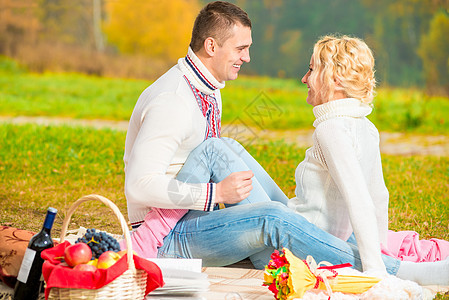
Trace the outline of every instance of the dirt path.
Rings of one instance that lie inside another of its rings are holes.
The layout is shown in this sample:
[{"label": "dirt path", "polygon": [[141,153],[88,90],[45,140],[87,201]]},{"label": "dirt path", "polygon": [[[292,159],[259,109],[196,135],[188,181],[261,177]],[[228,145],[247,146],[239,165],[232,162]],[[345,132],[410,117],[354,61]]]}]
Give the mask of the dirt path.
[{"label": "dirt path", "polygon": [[[381,132],[381,149],[382,153],[398,155],[422,155],[449,156],[449,135],[433,135],[411,134],[395,132]],[[311,137],[313,130],[284,130],[280,131],[276,130],[259,130],[254,128],[244,127],[230,127],[225,124],[223,127],[223,135],[232,137],[240,141],[244,144],[250,143],[251,141],[263,139],[276,140],[284,140],[290,143],[295,143],[301,147],[309,147],[312,142]],[[126,131],[128,126],[128,121],[85,120],[64,118],[30,117],[0,117],[0,122],[7,122],[16,124],[31,123],[46,125],[57,125],[64,124],[74,126],[88,126],[96,128],[109,128],[122,131]]]},{"label": "dirt path", "polygon": [[[432,135],[414,134],[394,132],[381,132],[380,135],[381,139],[380,146],[382,153],[397,155],[424,155],[445,156],[449,156],[449,135]],[[296,130],[274,131],[269,131],[260,131],[257,133],[260,138],[265,139],[277,140],[282,139],[290,143],[295,143],[302,147],[309,147],[312,143],[312,136],[313,130]]]}]

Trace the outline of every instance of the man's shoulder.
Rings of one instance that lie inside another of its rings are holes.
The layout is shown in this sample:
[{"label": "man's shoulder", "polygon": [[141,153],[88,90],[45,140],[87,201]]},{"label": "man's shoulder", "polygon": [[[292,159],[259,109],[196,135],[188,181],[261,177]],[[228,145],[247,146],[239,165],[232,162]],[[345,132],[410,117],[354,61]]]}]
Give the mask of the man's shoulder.
[{"label": "man's shoulder", "polygon": [[178,65],[175,65],[169,70],[160,77],[143,92],[141,96],[143,96],[146,98],[157,98],[161,96],[167,95],[171,95],[175,98],[185,96],[188,86],[185,79],[183,74]]},{"label": "man's shoulder", "polygon": [[175,114],[177,110],[181,113],[186,114],[187,111],[191,111],[193,104],[198,105],[190,98],[194,98],[193,94],[189,86],[183,76],[183,74],[178,65],[175,65],[152,84],[143,91],[136,104],[133,111],[133,118],[137,118],[141,121],[150,111],[159,113],[165,111],[170,112],[170,114]]},{"label": "man's shoulder", "polygon": [[178,65],[175,65],[162,75],[152,84],[146,89],[152,92],[161,92],[170,91],[175,92],[179,84],[183,79],[183,75]]}]

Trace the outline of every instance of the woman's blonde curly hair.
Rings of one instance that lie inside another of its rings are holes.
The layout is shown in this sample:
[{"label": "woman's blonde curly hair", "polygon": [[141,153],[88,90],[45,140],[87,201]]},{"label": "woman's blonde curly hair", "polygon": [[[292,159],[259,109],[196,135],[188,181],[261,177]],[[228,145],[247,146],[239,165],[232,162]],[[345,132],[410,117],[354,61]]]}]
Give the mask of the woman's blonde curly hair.
[{"label": "woman's blonde curly hair", "polygon": [[336,36],[324,36],[315,44],[312,56],[313,71],[309,83],[313,87],[318,79],[322,86],[318,92],[323,102],[327,102],[333,98],[334,90],[341,90],[345,93],[347,97],[356,98],[367,104],[371,103],[374,97],[374,90],[376,83],[374,75],[374,58],[372,52],[365,42],[360,39],[351,37],[345,35],[340,37]]}]

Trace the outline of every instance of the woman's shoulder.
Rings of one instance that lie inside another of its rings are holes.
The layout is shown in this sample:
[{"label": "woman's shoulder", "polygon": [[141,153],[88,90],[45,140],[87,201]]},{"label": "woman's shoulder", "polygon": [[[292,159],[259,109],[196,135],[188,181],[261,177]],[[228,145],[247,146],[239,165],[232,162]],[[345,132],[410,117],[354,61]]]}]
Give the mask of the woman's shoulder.
[{"label": "woman's shoulder", "polygon": [[316,128],[314,134],[314,141],[322,147],[328,147],[333,148],[337,145],[352,145],[355,143],[357,132],[357,130],[354,126],[353,122],[349,119],[342,117],[337,117],[321,122]]},{"label": "woman's shoulder", "polygon": [[351,125],[348,119],[343,117],[334,117],[336,118],[331,118],[321,122],[316,126],[315,133],[319,135],[326,135],[330,133],[341,134],[347,134],[349,129],[350,129]]},{"label": "woman's shoulder", "polygon": [[314,138],[318,144],[323,146],[326,145],[330,147],[334,145],[351,145],[355,147],[361,143],[363,144],[370,145],[379,144],[380,138],[377,128],[368,119],[362,120],[347,118],[332,118],[321,123],[317,126],[314,134]]}]

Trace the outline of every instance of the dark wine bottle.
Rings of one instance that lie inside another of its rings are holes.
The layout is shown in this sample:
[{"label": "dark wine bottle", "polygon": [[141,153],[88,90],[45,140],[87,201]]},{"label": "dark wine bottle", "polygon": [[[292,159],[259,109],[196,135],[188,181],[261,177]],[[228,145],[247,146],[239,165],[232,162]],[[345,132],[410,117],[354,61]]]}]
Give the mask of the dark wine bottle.
[{"label": "dark wine bottle", "polygon": [[57,211],[55,208],[49,207],[47,212],[42,230],[31,238],[28,247],[25,252],[24,256],[18,275],[14,291],[14,300],[31,300],[38,299],[40,291],[43,287],[42,266],[44,261],[41,257],[41,252],[46,249],[53,247],[53,241],[51,237],[51,230]]}]

